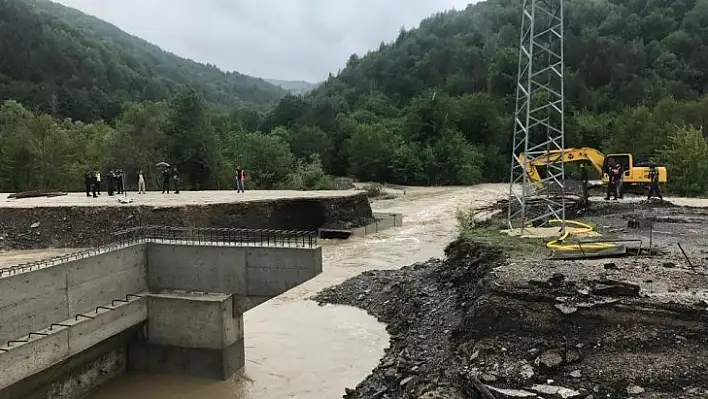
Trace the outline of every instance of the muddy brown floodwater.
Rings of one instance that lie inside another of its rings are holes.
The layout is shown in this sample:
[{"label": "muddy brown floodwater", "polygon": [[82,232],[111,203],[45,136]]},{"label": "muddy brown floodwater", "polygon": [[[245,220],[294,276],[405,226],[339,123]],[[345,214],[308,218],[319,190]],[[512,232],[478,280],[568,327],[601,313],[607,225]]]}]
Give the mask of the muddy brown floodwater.
[{"label": "muddy brown floodwater", "polygon": [[456,209],[485,205],[506,193],[507,185],[480,185],[475,187],[407,188],[405,194],[394,199],[377,201],[371,204],[375,211],[404,213],[404,226],[365,237],[340,242],[323,240],[323,273],[314,279],[247,312],[244,316],[246,351],[246,365],[242,373],[225,382],[193,379],[163,375],[130,373],[114,381],[92,395],[90,399],[190,399],[194,398],[225,399],[333,398],[342,396],[345,387],[355,387],[377,365],[390,341],[384,326],[360,309],[338,306],[320,307],[308,298],[324,288],[338,284],[366,270],[396,268],[443,255],[444,247],[456,236]]}]

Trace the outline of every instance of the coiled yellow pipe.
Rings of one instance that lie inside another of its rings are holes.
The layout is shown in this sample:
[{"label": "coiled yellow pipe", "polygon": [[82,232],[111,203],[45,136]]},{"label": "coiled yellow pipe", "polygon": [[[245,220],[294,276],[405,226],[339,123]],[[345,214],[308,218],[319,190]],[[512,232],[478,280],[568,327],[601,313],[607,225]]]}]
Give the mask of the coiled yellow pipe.
[{"label": "coiled yellow pipe", "polygon": [[[553,249],[563,251],[582,251],[582,252],[612,248],[617,245],[613,243],[586,243],[581,245],[577,243],[565,244],[562,242],[572,234],[584,234],[593,231],[593,227],[581,222],[571,220],[567,220],[565,225],[572,225],[580,228],[580,230],[576,230],[571,233],[570,231],[566,230],[560,238],[551,241],[547,243],[547,247]],[[563,222],[558,219],[553,219],[548,222],[556,224]]]}]

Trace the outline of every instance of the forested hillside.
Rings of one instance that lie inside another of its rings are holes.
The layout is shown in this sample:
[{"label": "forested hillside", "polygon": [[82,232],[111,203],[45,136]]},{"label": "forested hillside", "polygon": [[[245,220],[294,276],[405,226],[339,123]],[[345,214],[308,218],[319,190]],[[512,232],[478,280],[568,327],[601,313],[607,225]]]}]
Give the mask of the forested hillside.
[{"label": "forested hillside", "polygon": [[[130,99],[159,99],[174,92],[174,87],[148,96],[144,76],[150,76],[150,82],[173,82],[170,74],[157,74],[154,62],[132,57],[118,38],[101,42],[70,29],[46,43],[6,40],[23,32],[47,32],[36,13],[15,0],[8,0],[15,14],[33,17],[26,22],[0,26],[2,52],[9,45],[10,54],[49,54],[65,80],[38,61],[22,71],[33,88],[2,93],[31,106],[35,104],[57,116],[71,115],[81,123],[29,111],[13,101],[0,106],[0,190],[80,187],[84,168],[122,167],[133,182],[136,171],[164,160],[182,168],[188,188],[230,188],[234,168],[240,165],[248,171],[250,187],[324,188],[332,184],[324,175],[348,175],[364,180],[408,184],[467,184],[507,179],[517,70],[520,9],[519,0],[489,0],[458,11],[437,14],[423,21],[419,28],[401,32],[397,39],[363,56],[352,55],[342,70],[306,96],[287,95],[269,112],[242,107],[219,111],[209,105],[208,85],[177,91],[168,101],[138,102],[119,108],[114,105]],[[708,0],[566,0],[566,140],[568,146],[593,146],[608,152],[632,152],[637,160],[654,160],[667,163],[673,190],[688,194],[708,194],[708,147],[702,128],[708,118],[707,76],[708,54]],[[89,123],[96,114],[104,117],[109,123]],[[104,70],[86,60],[100,60]],[[101,88],[107,81],[124,84]],[[79,92],[91,99],[76,101]],[[100,58],[86,58],[94,50]],[[68,25],[55,18],[51,24]],[[96,86],[85,83],[96,78]]]},{"label": "forested hillside", "polygon": [[268,107],[274,105],[287,91],[263,80],[235,73],[225,73],[214,66],[200,64],[161,50],[145,41],[132,36],[105,22],[70,8],[44,0],[2,0],[0,6],[0,99],[13,99],[39,111],[83,121],[103,120],[111,121],[120,114],[122,105],[126,102],[148,100],[154,101],[168,99],[183,85],[189,85],[204,96],[213,106],[232,107],[238,104],[251,104]]},{"label": "forested hillside", "polygon": [[[352,55],[343,70],[305,98],[286,97],[269,117],[269,126],[285,126],[292,131],[295,154],[321,153],[326,169],[335,174],[351,173],[362,179],[414,184],[474,183],[483,180],[497,181],[507,177],[518,57],[520,2],[516,0],[490,0],[470,6],[464,11],[437,14],[423,21],[418,29],[401,32],[397,39],[362,57]],[[671,138],[678,125],[694,124],[701,127],[708,113],[708,100],[703,98],[708,84],[708,0],[566,0],[566,36],[565,40],[567,113],[566,126],[567,144],[599,147],[606,151],[632,152],[641,160],[658,159],[687,135],[695,138],[696,132],[679,129],[683,136]],[[708,190],[708,176],[695,172],[693,182],[695,193]],[[680,187],[683,170],[671,168],[671,180]],[[695,168],[702,171],[706,154],[694,154]],[[671,167],[672,158],[664,157]]]}]

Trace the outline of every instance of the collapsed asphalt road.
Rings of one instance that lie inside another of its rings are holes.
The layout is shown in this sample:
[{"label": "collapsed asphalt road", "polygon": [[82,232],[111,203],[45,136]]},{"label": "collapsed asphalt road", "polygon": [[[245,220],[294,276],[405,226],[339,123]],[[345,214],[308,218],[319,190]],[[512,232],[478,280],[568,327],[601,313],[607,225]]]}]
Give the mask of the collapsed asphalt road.
[{"label": "collapsed asphalt road", "polygon": [[355,388],[347,388],[344,398],[361,398],[552,398],[708,398],[708,334],[706,323],[708,303],[694,305],[664,304],[648,301],[636,286],[603,279],[573,281],[558,273],[543,281],[499,279],[494,269],[503,269],[508,263],[499,250],[456,240],[446,249],[446,260],[432,260],[392,271],[368,271],[314,297],[321,304],[343,304],[363,308],[387,324],[391,338],[390,345],[377,368]]}]

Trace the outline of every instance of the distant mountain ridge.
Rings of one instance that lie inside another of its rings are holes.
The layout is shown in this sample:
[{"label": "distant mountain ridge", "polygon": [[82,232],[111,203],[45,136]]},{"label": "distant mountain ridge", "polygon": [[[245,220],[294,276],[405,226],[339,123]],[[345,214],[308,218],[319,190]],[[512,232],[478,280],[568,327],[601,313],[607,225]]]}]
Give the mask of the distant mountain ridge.
[{"label": "distant mountain ridge", "polygon": [[119,112],[126,101],[161,100],[168,98],[182,86],[189,85],[205,97],[207,103],[226,108],[245,104],[266,108],[274,106],[288,91],[261,79],[234,72],[225,72],[212,65],[206,65],[169,53],[150,43],[127,33],[109,23],[66,6],[46,0],[2,0],[0,4],[0,47],[3,53],[0,59],[0,100],[15,99],[40,111],[87,121],[100,119],[112,120]]},{"label": "distant mountain ridge", "polygon": [[273,79],[264,79],[268,82],[276,86],[278,86],[291,93],[296,94],[304,94],[308,93],[318,87],[322,82],[316,83],[309,82],[300,80],[296,81],[283,80]]}]

